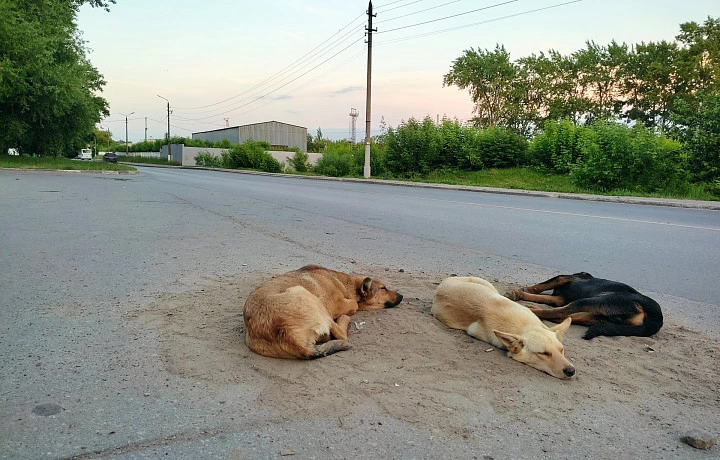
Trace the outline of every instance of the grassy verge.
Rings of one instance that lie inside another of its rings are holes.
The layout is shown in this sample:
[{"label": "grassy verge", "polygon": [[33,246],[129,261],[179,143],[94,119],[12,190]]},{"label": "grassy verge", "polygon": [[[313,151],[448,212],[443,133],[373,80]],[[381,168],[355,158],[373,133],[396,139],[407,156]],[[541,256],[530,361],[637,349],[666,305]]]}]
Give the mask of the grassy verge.
[{"label": "grassy verge", "polygon": [[648,193],[635,190],[626,190],[618,189],[606,192],[581,188],[573,184],[569,176],[539,171],[532,168],[510,168],[506,169],[492,169],[477,171],[435,171],[422,178],[412,180],[419,182],[477,186],[565,193],[594,194],[612,196],[632,196],[699,200],[718,201],[720,198],[706,190],[704,186],[699,184],[690,184],[682,189],[670,189],[654,193]]},{"label": "grassy verge", "polygon": [[89,170],[112,171],[136,171],[136,169],[130,166],[99,161],[88,161],[72,160],[65,158],[37,157],[20,156],[0,155],[0,168],[40,169],[59,170]]}]

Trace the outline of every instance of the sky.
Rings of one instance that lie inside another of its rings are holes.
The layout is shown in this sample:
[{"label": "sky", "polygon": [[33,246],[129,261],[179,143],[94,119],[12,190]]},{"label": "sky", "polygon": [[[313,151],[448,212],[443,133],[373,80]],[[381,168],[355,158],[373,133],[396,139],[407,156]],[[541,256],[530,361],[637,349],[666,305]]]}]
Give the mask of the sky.
[{"label": "sky", "polygon": [[[171,136],[191,137],[191,133],[274,120],[307,128],[313,136],[320,127],[323,137],[335,140],[351,138],[351,109],[356,109],[356,141],[365,139],[368,50],[365,33],[368,4],[367,0],[204,0],[118,0],[109,12],[84,5],[76,19],[91,62],[107,81],[102,95],[109,103],[110,113],[97,128],[111,131],[115,140],[125,140],[126,116],[129,141],[164,138],[167,131],[167,100],[170,105]],[[682,23],[720,16],[717,0],[375,0],[373,21],[370,123],[372,136],[379,133],[382,120],[392,128],[411,118],[449,118],[463,121],[472,118],[473,105],[468,91],[443,86],[443,77],[466,49],[491,49],[503,44],[513,60],[553,49],[566,55],[583,48],[589,39],[604,46],[613,40],[630,45],[643,42],[673,41]]]}]

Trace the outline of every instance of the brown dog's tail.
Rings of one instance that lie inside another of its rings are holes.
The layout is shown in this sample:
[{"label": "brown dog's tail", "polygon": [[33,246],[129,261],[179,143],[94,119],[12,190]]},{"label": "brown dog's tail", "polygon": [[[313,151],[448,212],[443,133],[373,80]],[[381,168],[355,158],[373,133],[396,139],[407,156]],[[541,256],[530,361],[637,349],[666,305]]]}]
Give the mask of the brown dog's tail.
[{"label": "brown dog's tail", "polygon": [[309,357],[309,359],[314,359],[324,357],[335,353],[341,351],[347,350],[352,348],[352,344],[348,341],[344,340],[332,340],[327,342],[318,344],[315,345],[315,350]]}]

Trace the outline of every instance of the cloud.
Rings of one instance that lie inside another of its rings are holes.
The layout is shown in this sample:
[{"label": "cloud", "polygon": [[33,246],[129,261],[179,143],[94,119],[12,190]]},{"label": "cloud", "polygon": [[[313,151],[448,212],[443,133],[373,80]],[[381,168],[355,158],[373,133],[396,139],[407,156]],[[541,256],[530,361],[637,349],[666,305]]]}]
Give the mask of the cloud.
[{"label": "cloud", "polygon": [[346,87],[335,91],[330,94],[333,95],[338,95],[350,93],[352,92],[363,91],[365,90],[365,87],[361,86],[349,86],[351,87]]}]

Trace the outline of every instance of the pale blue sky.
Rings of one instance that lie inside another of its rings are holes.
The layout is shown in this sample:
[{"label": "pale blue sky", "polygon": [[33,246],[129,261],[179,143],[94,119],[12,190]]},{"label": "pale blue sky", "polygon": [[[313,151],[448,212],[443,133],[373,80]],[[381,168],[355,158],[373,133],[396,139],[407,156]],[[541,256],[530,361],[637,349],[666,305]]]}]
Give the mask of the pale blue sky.
[{"label": "pale blue sky", "polygon": [[[364,138],[367,47],[364,40],[368,1],[346,0],[272,0],[260,1],[118,0],[109,13],[83,6],[77,22],[91,51],[89,57],[108,82],[102,95],[110,102],[111,115],[103,122],[117,140],[125,137],[125,114],[129,114],[129,140],[143,140],[147,116],[147,138],[162,138],[166,131],[166,103],[159,95],[171,100],[171,134],[190,137],[190,133],[224,127],[227,119],[230,126],[274,120],[307,127],[312,135],[320,126],[325,136],[334,139],[349,137],[350,108],[358,109],[357,140]],[[377,32],[373,35],[372,130],[377,133],[382,116],[390,127],[410,118],[446,116],[466,120],[472,116],[472,103],[467,92],[441,85],[454,60],[469,48],[492,49],[502,43],[515,59],[552,48],[567,54],[584,47],[586,39],[605,45],[613,39],[630,44],[675,39],[680,23],[720,16],[718,0],[587,0],[513,17],[519,13],[560,4],[568,0],[386,0],[373,2]]]}]

